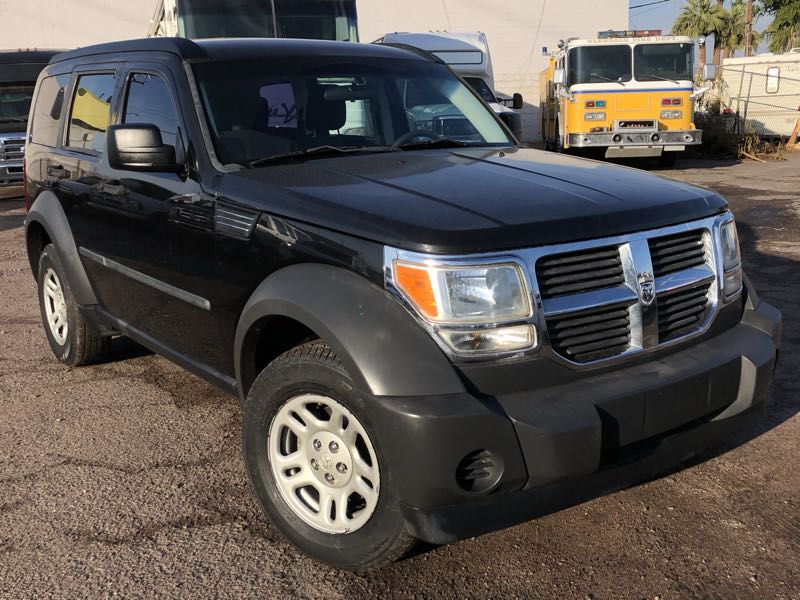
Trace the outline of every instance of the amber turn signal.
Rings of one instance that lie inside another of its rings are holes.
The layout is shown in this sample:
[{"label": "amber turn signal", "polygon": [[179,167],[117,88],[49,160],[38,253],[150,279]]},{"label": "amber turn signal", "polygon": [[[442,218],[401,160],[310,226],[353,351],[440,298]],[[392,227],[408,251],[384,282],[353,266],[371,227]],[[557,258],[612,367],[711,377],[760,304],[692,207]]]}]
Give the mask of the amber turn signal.
[{"label": "amber turn signal", "polygon": [[436,318],[438,315],[438,309],[433,286],[431,280],[431,272],[426,269],[402,263],[396,263],[394,271],[397,285],[405,294],[410,299],[416,304],[417,308],[430,318]]}]

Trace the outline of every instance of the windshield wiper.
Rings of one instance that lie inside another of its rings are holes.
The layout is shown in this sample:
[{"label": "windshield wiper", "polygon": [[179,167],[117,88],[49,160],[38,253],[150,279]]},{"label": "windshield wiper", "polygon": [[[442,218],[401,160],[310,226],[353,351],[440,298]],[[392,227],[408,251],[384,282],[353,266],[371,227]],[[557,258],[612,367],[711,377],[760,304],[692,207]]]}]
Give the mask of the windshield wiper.
[{"label": "windshield wiper", "polygon": [[626,84],[618,79],[613,79],[602,76],[603,75],[592,74],[591,77],[614,83],[616,83],[626,88]]},{"label": "windshield wiper", "polygon": [[0,123],[22,122],[27,122],[28,118],[29,117],[8,117],[0,119]]},{"label": "windshield wiper", "polygon": [[440,138],[424,142],[410,142],[391,146],[394,148],[404,150],[424,149],[435,148],[450,148],[471,147],[473,144],[449,138]]},{"label": "windshield wiper", "polygon": [[250,162],[249,165],[252,168],[268,164],[284,162],[309,158],[321,158],[345,154],[388,152],[397,150],[390,146],[366,146],[340,147],[328,145],[323,145],[289,153],[279,154],[258,159]]},{"label": "windshield wiper", "polygon": [[652,74],[643,74],[636,77],[649,77],[654,78],[658,80],[666,81],[674,83],[677,85],[680,85],[680,82],[676,80],[667,78]]}]

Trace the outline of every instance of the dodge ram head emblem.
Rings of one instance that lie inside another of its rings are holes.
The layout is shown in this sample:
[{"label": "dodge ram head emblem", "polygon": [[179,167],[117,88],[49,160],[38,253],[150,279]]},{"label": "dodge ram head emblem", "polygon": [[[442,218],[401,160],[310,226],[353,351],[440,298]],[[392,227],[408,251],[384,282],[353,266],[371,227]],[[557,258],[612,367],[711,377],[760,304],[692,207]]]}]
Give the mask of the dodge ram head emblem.
[{"label": "dodge ram head emblem", "polygon": [[653,277],[648,273],[643,273],[639,275],[639,294],[641,301],[644,306],[650,306],[656,298],[655,288],[655,282]]}]

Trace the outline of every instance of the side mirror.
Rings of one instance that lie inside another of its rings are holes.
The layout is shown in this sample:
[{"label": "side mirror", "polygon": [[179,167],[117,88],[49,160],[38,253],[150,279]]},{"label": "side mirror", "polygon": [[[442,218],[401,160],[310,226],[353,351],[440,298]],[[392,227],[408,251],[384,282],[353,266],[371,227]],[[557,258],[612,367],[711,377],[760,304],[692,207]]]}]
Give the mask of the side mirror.
[{"label": "side mirror", "polygon": [[703,81],[712,81],[716,79],[717,68],[715,64],[705,64],[703,68],[702,77]]},{"label": "side mirror", "polygon": [[183,165],[177,165],[175,147],[163,144],[159,128],[151,124],[123,124],[109,127],[107,133],[107,153],[109,164],[113,169],[152,172],[178,172],[183,169]]},{"label": "side mirror", "polygon": [[555,84],[564,84],[565,82],[565,73],[564,69],[556,69],[554,72],[553,80]]},{"label": "side mirror", "polygon": [[518,93],[514,93],[513,95],[512,108],[515,110],[520,110],[524,108],[524,100],[522,94]]}]

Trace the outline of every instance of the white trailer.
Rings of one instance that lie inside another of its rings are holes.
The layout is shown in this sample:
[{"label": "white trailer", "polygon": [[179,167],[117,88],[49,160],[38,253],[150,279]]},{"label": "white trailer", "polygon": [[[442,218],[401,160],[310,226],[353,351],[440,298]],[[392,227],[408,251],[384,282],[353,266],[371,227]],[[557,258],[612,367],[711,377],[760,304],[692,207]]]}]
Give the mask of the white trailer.
[{"label": "white trailer", "polygon": [[748,57],[729,58],[724,60],[721,67],[721,111],[728,114],[734,113],[738,116],[744,128],[743,132],[754,132],[763,137],[772,138],[789,138],[800,116],[800,49],[794,49],[786,54],[765,54]]},{"label": "white trailer", "polygon": [[506,123],[517,138],[521,139],[523,133],[522,116],[518,111],[523,108],[524,101],[521,95],[516,92],[511,98],[503,97],[496,92],[493,65],[487,37],[483,32],[437,32],[417,33],[398,32],[386,34],[375,43],[406,45],[429,52],[444,62],[467,82],[489,105],[496,114]]}]

